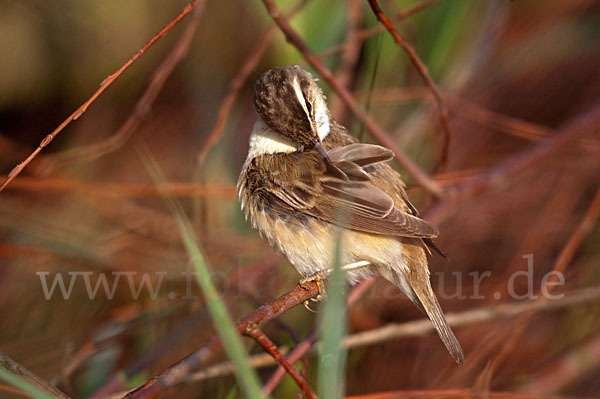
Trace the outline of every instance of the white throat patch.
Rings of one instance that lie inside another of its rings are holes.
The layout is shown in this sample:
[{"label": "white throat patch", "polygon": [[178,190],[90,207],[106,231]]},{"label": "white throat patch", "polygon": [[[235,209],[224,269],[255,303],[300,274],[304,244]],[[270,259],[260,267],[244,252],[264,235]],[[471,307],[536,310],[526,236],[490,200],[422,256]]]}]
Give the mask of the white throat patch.
[{"label": "white throat patch", "polygon": [[250,142],[249,146],[248,159],[250,159],[260,155],[282,153],[290,153],[295,151],[298,149],[290,139],[275,132],[263,123],[262,120],[258,120],[255,124],[252,132],[250,136]]}]

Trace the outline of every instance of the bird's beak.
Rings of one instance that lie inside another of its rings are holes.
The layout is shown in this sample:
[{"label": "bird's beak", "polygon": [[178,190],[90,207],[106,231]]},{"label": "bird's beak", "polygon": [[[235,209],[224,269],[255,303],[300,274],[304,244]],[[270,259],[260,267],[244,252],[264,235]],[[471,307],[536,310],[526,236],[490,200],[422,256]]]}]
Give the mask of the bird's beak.
[{"label": "bird's beak", "polygon": [[324,148],[323,148],[321,140],[317,129],[315,121],[311,121],[312,128],[313,134],[313,142],[315,147],[322,156],[329,162],[331,162],[331,161]]},{"label": "bird's beak", "polygon": [[319,138],[319,141],[315,141],[315,146],[316,148],[323,157],[329,162],[331,162],[331,161],[325,150],[322,145]]}]

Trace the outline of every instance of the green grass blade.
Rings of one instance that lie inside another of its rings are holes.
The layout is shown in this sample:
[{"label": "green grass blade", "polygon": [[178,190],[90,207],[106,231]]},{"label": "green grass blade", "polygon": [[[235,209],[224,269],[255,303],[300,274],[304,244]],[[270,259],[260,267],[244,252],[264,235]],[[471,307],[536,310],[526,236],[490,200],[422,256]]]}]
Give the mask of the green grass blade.
[{"label": "green grass blade", "polygon": [[158,165],[151,155],[148,149],[143,144],[136,147],[140,156],[167,204],[174,217],[189,256],[194,266],[198,282],[201,288],[208,308],[218,333],[223,343],[224,350],[235,367],[237,380],[246,398],[264,398],[256,371],[249,365],[247,353],[232,320],[229,315],[225,306],[211,280],[209,270],[202,252],[197,243],[198,241],[194,230],[181,205],[167,189],[167,182]]},{"label": "green grass blade", "polygon": [[44,390],[31,383],[31,382],[19,376],[12,373],[6,369],[0,368],[0,380],[4,381],[9,384],[28,394],[34,398],[47,399],[51,399],[60,398],[60,397]]},{"label": "green grass blade", "polygon": [[345,284],[344,273],[341,269],[340,261],[342,232],[337,233],[335,257],[333,264],[333,272],[328,280],[327,291],[327,298],[320,322],[320,331],[322,347],[319,359],[318,379],[319,385],[319,397],[323,399],[339,399],[344,398],[346,351],[342,346],[342,342],[345,335],[347,322],[345,304]]}]

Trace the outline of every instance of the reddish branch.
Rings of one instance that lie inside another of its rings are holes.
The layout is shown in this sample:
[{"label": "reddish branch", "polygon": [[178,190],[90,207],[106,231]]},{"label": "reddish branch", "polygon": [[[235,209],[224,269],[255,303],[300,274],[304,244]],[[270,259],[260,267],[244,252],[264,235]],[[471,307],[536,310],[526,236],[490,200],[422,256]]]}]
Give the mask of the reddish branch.
[{"label": "reddish branch", "polygon": [[[399,12],[391,18],[392,22],[394,24],[418,12],[423,10],[431,5],[440,1],[441,0],[423,0],[416,3],[404,10]],[[379,25],[369,28],[365,29],[359,33],[359,37],[364,38],[365,39],[385,30],[385,26]]]},{"label": "reddish branch", "polygon": [[[476,308],[458,313],[447,313],[447,321],[452,328],[460,328],[505,320],[514,320],[519,316],[530,313],[549,312],[588,303],[596,303],[600,298],[600,286],[594,286],[587,288],[565,292],[562,298],[549,301],[539,299],[532,301],[507,303],[493,306],[485,306]],[[379,344],[387,341],[405,338],[423,336],[436,331],[427,317],[415,320],[399,323],[391,323],[372,329],[355,333],[346,337],[343,343],[344,347],[348,349],[357,348]],[[190,376],[186,381],[196,381],[229,374],[233,371],[230,362],[224,362]],[[289,363],[294,363],[309,351],[314,352],[317,348],[312,348],[312,343],[316,334],[313,332],[285,356]],[[275,388],[280,379],[286,372],[280,367],[265,385],[263,391],[268,394]],[[261,356],[254,355],[250,359],[256,367],[268,367],[277,364],[270,358],[268,362]],[[363,285],[370,280],[366,280],[351,292],[348,298],[349,304],[354,291],[361,290]],[[307,347],[302,354],[296,357],[295,353],[305,347]],[[280,347],[282,352],[288,348]],[[474,363],[471,357],[469,363]],[[471,355],[476,355],[475,350]],[[273,382],[275,377],[279,378]],[[474,367],[478,367],[476,362]]]},{"label": "reddish branch", "polygon": [[[204,365],[220,350],[222,343],[216,334],[205,346],[186,357],[146,383],[123,397],[129,399],[142,399],[157,398],[169,388],[181,382],[191,373]],[[239,332],[243,334],[250,329],[252,325],[259,326],[277,317],[289,309],[313,297],[319,293],[318,284],[314,281],[309,281],[298,285],[294,290],[269,303],[263,305],[249,316],[237,322],[236,327]]]},{"label": "reddish branch", "polygon": [[448,112],[443,100],[441,93],[437,86],[429,75],[427,68],[414,49],[397,31],[394,26],[392,21],[383,13],[376,0],[368,0],[371,7],[377,18],[385,27],[391,35],[396,43],[406,51],[411,61],[427,86],[428,86],[436,101],[440,115],[440,121],[444,134],[444,139],[441,156],[440,160],[438,164],[441,168],[445,167],[447,163],[451,134],[448,118]]},{"label": "reddish branch", "polygon": [[[286,361],[293,364],[299,360],[306,355],[310,351],[317,339],[317,331],[312,331],[309,335],[292,350],[285,358]],[[277,386],[286,373],[286,369],[280,366],[273,374],[263,387],[263,391],[269,395]]]},{"label": "reddish branch", "polygon": [[411,174],[418,184],[437,197],[443,197],[444,193],[442,187],[436,182],[406,155],[384,129],[380,127],[378,123],[357,104],[352,95],[347,89],[340,84],[333,74],[307,46],[293,29],[272,0],[262,0],[268,12],[285,36],[288,42],[292,44],[302,55],[311,66],[315,69],[340,97],[350,110],[365,126],[379,142],[390,149],[395,152],[396,157],[402,166]]},{"label": "reddish branch", "polygon": [[313,399],[317,398],[316,394],[314,393],[304,377],[302,377],[290,362],[287,361],[279,351],[276,345],[259,329],[257,325],[253,323],[249,323],[244,334],[252,338],[268,352],[285,370],[294,380],[308,398]]},{"label": "reddish branch", "polygon": [[19,175],[26,166],[68,125],[73,121],[79,118],[96,99],[134,62],[160,39],[170,31],[184,18],[194,10],[198,6],[205,2],[202,0],[194,0],[185,6],[182,12],[155,35],[115,72],[107,77],[101,84],[99,89],[95,93],[67,118],[53,131],[44,138],[39,145],[25,160],[14,167],[0,187],[0,192],[15,178]]}]

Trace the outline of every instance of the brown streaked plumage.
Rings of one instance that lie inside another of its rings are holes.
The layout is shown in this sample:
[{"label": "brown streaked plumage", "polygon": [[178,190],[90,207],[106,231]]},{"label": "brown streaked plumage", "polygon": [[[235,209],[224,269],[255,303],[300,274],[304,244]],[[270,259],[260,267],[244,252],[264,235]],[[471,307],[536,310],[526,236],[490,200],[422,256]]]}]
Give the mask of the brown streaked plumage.
[{"label": "brown streaked plumage", "polygon": [[453,358],[460,364],[465,360],[462,349],[447,323],[431,286],[426,254],[427,243],[436,248],[431,240],[439,234],[438,229],[420,218],[408,199],[400,175],[387,164],[395,155],[389,149],[375,145],[357,143],[329,114],[323,93],[310,74],[299,66],[287,66],[269,70],[255,83],[254,102],[260,120],[256,123],[250,139],[250,149],[238,181],[238,194],[245,216],[268,242],[284,255],[302,276],[307,277],[330,268],[334,258],[336,225],[345,228],[342,240],[342,264],[364,263],[365,267],[353,268],[345,273],[351,283],[378,272],[403,291],[430,319]]}]

